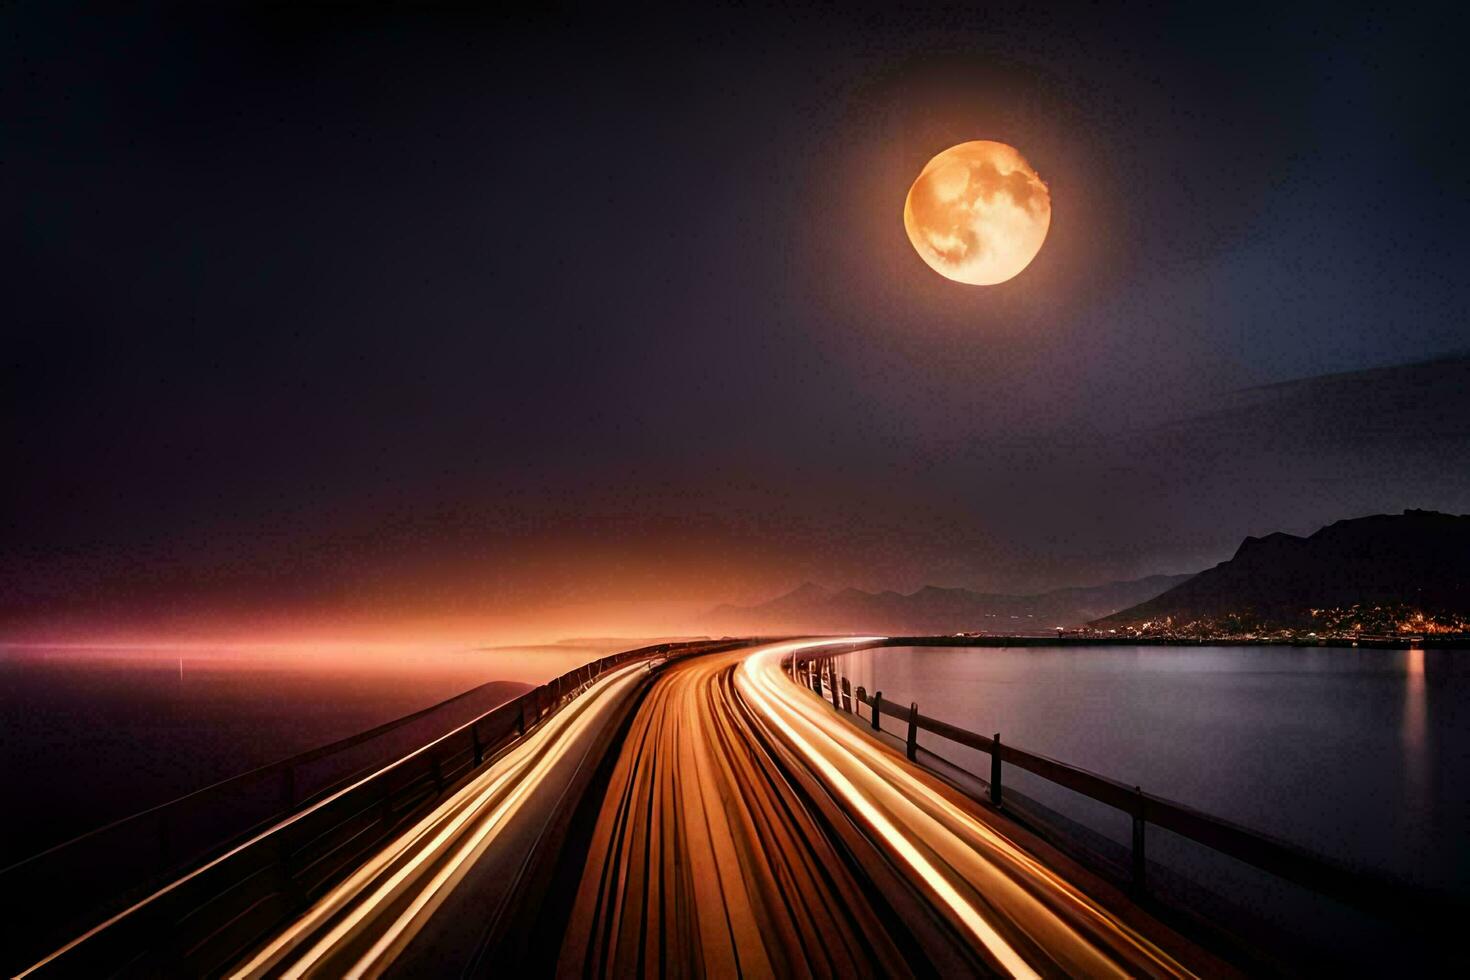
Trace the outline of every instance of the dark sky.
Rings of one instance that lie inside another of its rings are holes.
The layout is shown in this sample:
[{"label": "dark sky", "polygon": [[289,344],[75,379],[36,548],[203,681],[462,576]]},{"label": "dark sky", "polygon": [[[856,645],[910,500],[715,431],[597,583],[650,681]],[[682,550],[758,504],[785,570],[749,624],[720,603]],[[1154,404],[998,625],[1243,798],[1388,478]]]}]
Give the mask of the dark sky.
[{"label": "dark sky", "polygon": [[[1365,16],[1281,4],[1062,9],[970,5],[922,12],[764,8],[694,14],[550,12],[531,23],[434,8],[411,17],[357,9],[177,8],[119,18],[60,14],[52,3],[7,6],[0,41],[0,195],[4,208],[4,471],[0,489],[0,638],[263,629],[590,629],[664,625],[668,611],[767,596],[802,581],[908,590],[926,583],[1018,591],[1195,568],[1226,558],[1241,537],[1411,506],[1470,511],[1467,373],[1470,198],[1465,17],[1388,4]],[[970,138],[1016,145],[1051,188],[1052,231],[1032,267],[1000,287],[964,287],[933,274],[906,242],[902,197],[930,155]],[[1451,356],[1427,367],[1349,374]]]}]

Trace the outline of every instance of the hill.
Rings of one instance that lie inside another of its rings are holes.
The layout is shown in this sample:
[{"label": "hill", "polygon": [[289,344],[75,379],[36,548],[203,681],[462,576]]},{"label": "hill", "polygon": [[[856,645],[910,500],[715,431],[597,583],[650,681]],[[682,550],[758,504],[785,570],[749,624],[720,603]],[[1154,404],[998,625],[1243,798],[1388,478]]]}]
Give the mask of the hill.
[{"label": "hill", "polygon": [[1194,622],[1231,622],[1280,628],[1319,626],[1335,629],[1362,623],[1365,632],[1393,632],[1395,626],[1416,615],[1451,623],[1470,615],[1470,516],[1407,509],[1400,515],[1379,515],[1339,521],[1305,537],[1276,532],[1262,538],[1246,537],[1232,558],[1150,599],[1099,620],[1097,627],[1119,627],[1170,619],[1175,627]]},{"label": "hill", "polygon": [[1156,575],[1145,578],[1090,587],[1065,588],[1035,595],[1014,595],[981,593],[959,588],[924,587],[908,595],[893,591],[869,592],[850,588],[834,592],[809,582],[768,602],[752,606],[721,605],[706,615],[705,621],[712,633],[839,633],[872,631],[892,634],[974,632],[1001,633],[1041,633],[1059,626],[1075,626],[1156,595],[1188,579],[1188,575]]}]

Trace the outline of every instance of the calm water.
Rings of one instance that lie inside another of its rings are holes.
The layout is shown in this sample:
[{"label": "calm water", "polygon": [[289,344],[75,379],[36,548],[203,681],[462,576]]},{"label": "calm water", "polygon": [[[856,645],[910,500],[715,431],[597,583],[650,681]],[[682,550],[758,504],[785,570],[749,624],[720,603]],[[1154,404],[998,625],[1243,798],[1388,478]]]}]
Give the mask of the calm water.
[{"label": "calm water", "polygon": [[0,649],[0,783],[8,800],[0,830],[0,866],[50,845],[226,777],[356,733],[423,708],[490,681],[508,682],[459,707],[445,728],[608,651],[639,645],[625,641],[620,643],[473,651],[247,651],[201,648],[166,652],[66,649]]},{"label": "calm water", "polygon": [[[867,652],[851,658],[847,672],[855,682],[903,704],[916,700],[922,712],[965,727],[1109,776],[1357,864],[1370,865],[1412,879],[1470,894],[1470,654],[1464,651],[1231,647],[1209,648],[1039,648],[900,648]],[[1064,791],[1050,792],[1029,774],[1017,774],[1023,790],[1125,842],[1127,821],[1098,818]],[[934,739],[929,747],[988,775],[988,759]]]}]

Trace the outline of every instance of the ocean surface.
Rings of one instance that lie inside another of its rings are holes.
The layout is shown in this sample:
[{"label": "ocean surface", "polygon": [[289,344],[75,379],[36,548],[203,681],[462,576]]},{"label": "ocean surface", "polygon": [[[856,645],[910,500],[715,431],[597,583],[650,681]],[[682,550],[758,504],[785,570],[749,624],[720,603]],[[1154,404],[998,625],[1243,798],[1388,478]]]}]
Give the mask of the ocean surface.
[{"label": "ocean surface", "polygon": [[[891,648],[848,657],[847,676],[903,706],[916,701],[922,713],[1098,773],[1346,861],[1421,883],[1470,894],[1470,651],[1262,647],[1019,647],[1015,648]],[[1005,780],[1019,790],[1125,844],[1131,825],[1111,811],[1007,766]],[[988,757],[924,734],[921,744],[987,777]]]},{"label": "ocean surface", "polygon": [[[1470,655],[1465,651],[1266,646],[1103,646],[1007,648],[890,648],[848,656],[844,672],[854,683],[928,715],[1101,774],[1348,863],[1470,896]],[[1248,900],[1253,886],[1267,893],[1275,886],[1249,868],[1227,868],[1193,842],[1153,828],[1147,838],[1150,858]],[[1013,767],[1005,767],[1004,783],[1100,835],[1126,846],[1131,837],[1128,817]],[[983,777],[989,775],[989,757],[922,733],[919,743]]]},{"label": "ocean surface", "polygon": [[405,650],[184,648],[168,649],[0,648],[0,782],[7,798],[0,824],[0,867],[112,821],[228,777],[374,727],[492,681],[506,682],[445,711],[444,730],[555,676],[605,653],[641,645],[633,640],[485,650]]}]

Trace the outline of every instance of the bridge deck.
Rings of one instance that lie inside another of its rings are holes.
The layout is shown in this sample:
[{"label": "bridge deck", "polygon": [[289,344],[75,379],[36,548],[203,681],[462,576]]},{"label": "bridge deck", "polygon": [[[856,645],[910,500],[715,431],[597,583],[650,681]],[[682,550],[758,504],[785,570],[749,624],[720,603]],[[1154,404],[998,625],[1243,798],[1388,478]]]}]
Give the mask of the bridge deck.
[{"label": "bridge deck", "polygon": [[1169,976],[1230,971],[1132,906],[1124,896],[1022,830],[925,773],[781,674],[780,658],[792,645],[777,647],[715,655],[672,664],[655,683],[623,748],[596,832],[561,956],[561,973],[608,975],[742,971],[755,974],[894,975],[912,972]]},{"label": "bridge deck", "polygon": [[635,663],[609,673],[437,807],[232,970],[230,976],[253,977],[312,974],[326,976],[463,975],[474,970],[496,936],[498,924],[520,892],[524,869],[580,778],[595,762],[599,747],[637,697],[648,673],[648,663]]},{"label": "bridge deck", "polygon": [[[853,643],[832,640],[787,642],[740,650],[737,643],[690,644],[661,665],[623,655],[556,685],[550,713],[532,712],[525,734],[479,766],[480,737],[432,746],[311,807],[82,936],[38,966],[37,975],[76,975],[78,964],[96,965],[98,973],[163,972],[162,965],[202,962],[197,948],[246,950],[223,959],[231,976],[481,975],[497,970],[574,975],[720,974],[848,976],[954,974],[1174,976],[1231,972],[1044,843],[924,771],[783,672],[787,658]],[[393,829],[338,875],[322,878],[305,859],[317,852],[289,832],[340,802],[351,812],[332,834],[354,831],[360,822]],[[420,768],[439,781],[446,759],[474,748],[475,765],[394,824],[394,772],[416,787]],[[288,916],[272,910],[301,892]],[[299,882],[318,878],[322,887],[303,894]]]}]

